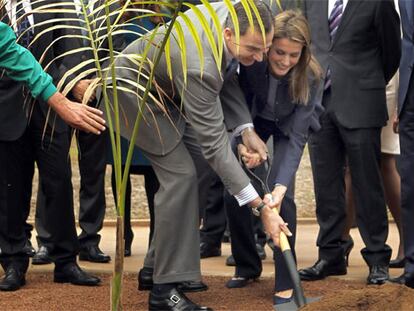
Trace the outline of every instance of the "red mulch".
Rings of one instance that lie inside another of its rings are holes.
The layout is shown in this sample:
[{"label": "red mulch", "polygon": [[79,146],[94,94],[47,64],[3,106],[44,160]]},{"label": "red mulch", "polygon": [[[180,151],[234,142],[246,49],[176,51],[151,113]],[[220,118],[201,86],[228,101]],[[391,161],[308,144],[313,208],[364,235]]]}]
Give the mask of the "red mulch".
[{"label": "red mulch", "polygon": [[[104,283],[98,287],[85,287],[52,283],[52,273],[46,273],[28,272],[27,277],[27,285],[17,292],[0,292],[0,311],[77,311],[110,310],[110,293],[109,288],[110,274],[100,275]],[[307,311],[340,311],[344,310],[399,311],[407,311],[414,310],[414,290],[403,286],[387,284],[382,286],[367,286],[361,282],[347,281],[336,279],[328,279],[323,281],[303,283],[307,296],[324,296],[319,302],[310,304],[303,309]],[[246,288],[228,290],[224,285],[228,277],[204,277],[204,281],[209,285],[209,291],[187,295],[196,302],[202,305],[206,305],[216,310],[272,310],[273,279],[269,278],[263,278],[259,281],[251,284]],[[124,278],[124,293],[123,300],[124,310],[147,310],[148,292],[137,291],[137,285],[136,274],[126,274]]]}]

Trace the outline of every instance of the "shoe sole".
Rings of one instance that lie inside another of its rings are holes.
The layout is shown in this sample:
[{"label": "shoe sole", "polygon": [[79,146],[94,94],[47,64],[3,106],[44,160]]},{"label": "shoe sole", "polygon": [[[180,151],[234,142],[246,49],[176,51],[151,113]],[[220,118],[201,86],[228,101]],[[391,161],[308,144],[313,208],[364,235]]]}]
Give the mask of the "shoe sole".
[{"label": "shoe sole", "polygon": [[[191,289],[178,287],[179,290],[183,292],[189,293],[194,292],[199,292],[206,291],[208,290],[208,286],[204,287],[203,287]],[[139,283],[138,286],[138,291],[147,291],[152,290],[153,286],[154,285],[150,285],[144,284],[146,285]]]},{"label": "shoe sole", "polygon": [[241,288],[243,288],[247,286],[251,283],[258,282],[259,278],[259,277],[255,278],[250,278],[244,281],[242,281],[243,283],[238,286],[228,286],[227,282],[225,286],[230,289]]},{"label": "shoe sole", "polygon": [[100,284],[100,282],[96,283],[86,283],[73,281],[68,278],[65,276],[60,276],[54,275],[54,282],[57,283],[70,283],[74,285],[85,286],[96,286]]},{"label": "shoe sole", "polygon": [[337,272],[328,272],[323,275],[322,275],[319,277],[311,277],[303,276],[299,274],[300,276],[301,281],[315,281],[324,279],[327,277],[331,276],[335,276],[346,275],[347,273],[347,271],[341,271]]},{"label": "shoe sole", "polygon": [[152,290],[153,286],[154,285],[143,284],[139,283],[138,286],[138,290],[141,291],[145,291]]},{"label": "shoe sole", "polygon": [[95,263],[109,263],[111,260],[110,259],[106,260],[96,260],[92,259],[88,256],[83,255],[79,255],[79,260],[82,261],[87,261]]},{"label": "shoe sole", "polygon": [[377,280],[373,282],[374,281],[367,281],[367,285],[381,285],[385,284],[388,280],[389,279],[380,279],[382,280]]},{"label": "shoe sole", "polygon": [[0,291],[8,291],[6,292],[16,291],[18,290],[26,284],[26,282],[24,278],[21,283],[15,286],[10,287],[6,287],[0,286]]},{"label": "shoe sole", "polygon": [[221,257],[222,253],[221,255],[221,251],[220,253],[213,254],[209,254],[208,256],[203,255],[205,256],[200,255],[200,258],[203,259],[213,257]]},{"label": "shoe sole", "polygon": [[35,265],[44,265],[53,263],[53,261],[52,260],[48,261],[40,260],[32,259],[32,264]]}]

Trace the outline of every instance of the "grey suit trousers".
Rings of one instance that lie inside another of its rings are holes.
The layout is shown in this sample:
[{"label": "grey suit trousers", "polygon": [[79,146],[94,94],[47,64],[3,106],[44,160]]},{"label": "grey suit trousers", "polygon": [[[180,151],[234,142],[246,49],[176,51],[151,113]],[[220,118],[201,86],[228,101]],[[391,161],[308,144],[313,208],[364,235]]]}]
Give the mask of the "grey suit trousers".
[{"label": "grey suit trousers", "polygon": [[155,222],[153,239],[144,262],[145,267],[154,268],[153,279],[155,284],[172,283],[187,281],[197,281],[201,280],[200,265],[199,238],[199,198],[196,163],[199,168],[207,163],[202,156],[194,131],[187,122],[182,140],[175,149],[164,156],[158,156],[142,151],[150,161],[161,185],[155,196]]}]

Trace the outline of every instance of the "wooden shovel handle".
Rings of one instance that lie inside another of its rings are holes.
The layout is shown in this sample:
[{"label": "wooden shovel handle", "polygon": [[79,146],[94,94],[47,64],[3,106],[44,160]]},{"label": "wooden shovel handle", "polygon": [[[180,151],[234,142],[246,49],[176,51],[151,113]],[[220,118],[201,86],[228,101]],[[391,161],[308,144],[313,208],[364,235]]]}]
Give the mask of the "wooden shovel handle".
[{"label": "wooden shovel handle", "polygon": [[[286,250],[291,250],[291,248],[288,239],[286,235],[282,230],[280,233],[279,239],[280,237],[280,247],[283,253]],[[279,214],[278,210],[275,208],[272,209],[274,213]]]}]

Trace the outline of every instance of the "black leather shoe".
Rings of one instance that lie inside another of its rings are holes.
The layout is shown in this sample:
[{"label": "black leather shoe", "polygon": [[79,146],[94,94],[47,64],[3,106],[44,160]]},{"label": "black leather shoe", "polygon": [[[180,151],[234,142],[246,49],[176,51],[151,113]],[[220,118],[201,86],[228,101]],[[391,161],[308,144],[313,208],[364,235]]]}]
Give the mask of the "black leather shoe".
[{"label": "black leather shoe", "polygon": [[226,266],[236,266],[236,263],[233,255],[228,256],[226,259],[226,263],[225,261]]},{"label": "black leather shoe", "polygon": [[389,279],[390,282],[405,285],[411,288],[414,288],[414,272],[410,273],[404,273],[398,277]]},{"label": "black leather shoe", "polygon": [[235,276],[227,282],[226,285],[227,288],[242,288],[246,286],[250,283],[257,280],[260,277],[245,277]]},{"label": "black leather shoe", "polygon": [[266,253],[264,247],[260,244],[257,243],[256,245],[256,249],[259,256],[261,260],[265,260],[266,258]]},{"label": "black leather shoe", "polygon": [[343,247],[344,252],[344,256],[347,268],[349,265],[349,257],[350,253],[352,250],[354,246],[354,242],[351,236],[349,239],[345,241],[342,247]]},{"label": "black leather shoe", "polygon": [[208,286],[204,283],[201,281],[185,281],[177,284],[177,289],[183,292],[197,292],[206,291],[208,288]]},{"label": "black leather shoe", "polygon": [[3,291],[15,291],[19,289],[24,285],[25,285],[25,274],[16,267],[12,265],[10,265],[5,272],[4,276],[0,282],[0,290]]},{"label": "black leather shoe", "polygon": [[210,244],[203,242],[201,243],[200,244],[200,258],[217,257],[221,256],[221,249],[220,247],[216,247]]},{"label": "black leather shoe", "polygon": [[129,257],[133,254],[132,253],[131,251],[132,241],[130,242],[125,242],[124,255],[125,257]]},{"label": "black leather shoe", "polygon": [[78,264],[74,262],[71,262],[61,267],[56,266],[54,272],[54,282],[59,283],[71,283],[75,285],[92,286],[96,286],[101,282],[99,278],[90,275],[81,269]]},{"label": "black leather shoe", "polygon": [[379,285],[383,284],[389,279],[388,266],[378,265],[374,265],[370,267],[370,271],[368,276],[367,279],[367,284],[370,285]]},{"label": "black leather shoe", "polygon": [[138,289],[139,291],[150,290],[153,288],[153,280],[152,276],[153,274],[153,269],[151,268],[145,267],[141,269],[140,270],[138,274]]},{"label": "black leather shoe", "polygon": [[[145,290],[151,290],[153,287],[153,279],[152,277],[153,273],[153,269],[145,267],[139,271],[138,276],[138,290],[142,291]],[[201,281],[184,281],[186,282],[181,282],[177,284],[177,289],[183,292],[198,292],[205,291],[209,288],[206,284]]]},{"label": "black leather shoe", "polygon": [[98,246],[94,245],[96,246],[90,246],[82,248],[79,254],[79,260],[84,261],[86,261],[98,263],[107,263],[111,260],[110,256],[105,254],[100,250]]},{"label": "black leather shoe", "polygon": [[299,269],[299,273],[301,280],[306,281],[312,281],[324,279],[325,277],[333,275],[343,275],[347,274],[347,270],[345,260],[334,262],[329,261],[324,259],[319,259],[313,266],[303,269]]},{"label": "black leather shoe", "polygon": [[27,256],[32,257],[36,254],[36,252],[30,240],[27,240],[24,247],[23,246],[23,251]]},{"label": "black leather shoe", "polygon": [[32,264],[35,265],[39,265],[48,264],[52,263],[52,259],[49,255],[49,251],[48,251],[47,247],[42,245],[38,250],[35,255],[32,259]]},{"label": "black leather shoe", "polygon": [[405,258],[395,258],[397,259],[390,260],[389,267],[390,268],[404,268],[405,264]]},{"label": "black leather shoe", "polygon": [[156,311],[160,310],[165,311],[213,311],[211,308],[200,306],[194,303],[188,298],[180,291],[174,288],[169,291],[165,293],[159,294],[154,293],[152,290],[149,297],[149,311]]},{"label": "black leather shoe", "polygon": [[124,251],[124,257],[129,257],[133,254],[132,253],[130,248],[125,248]]}]

